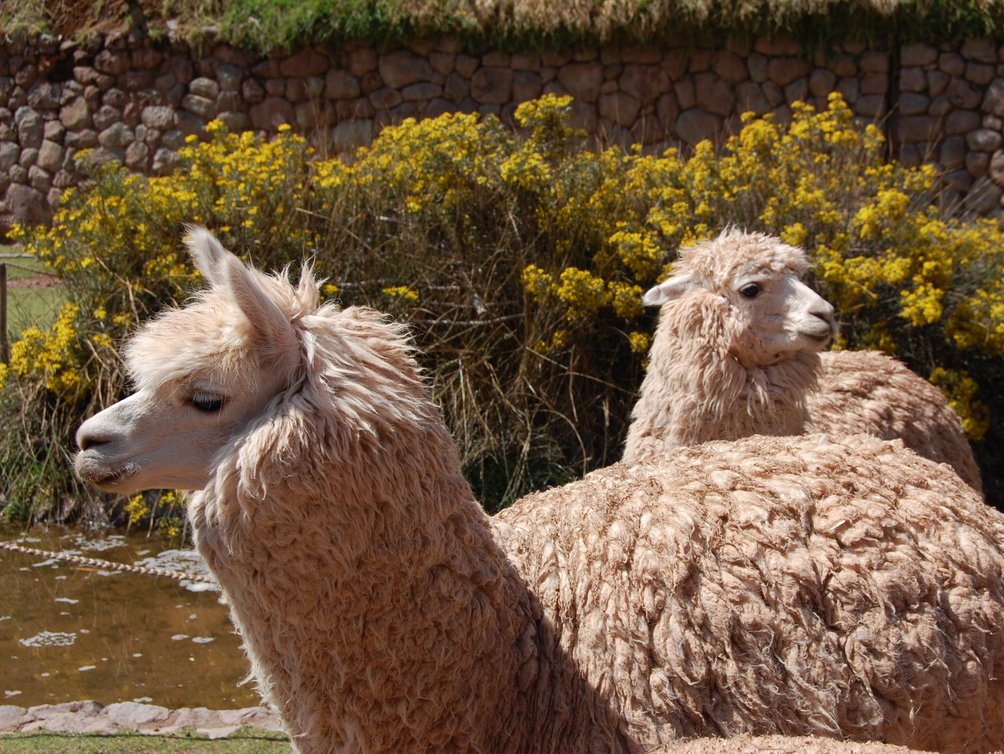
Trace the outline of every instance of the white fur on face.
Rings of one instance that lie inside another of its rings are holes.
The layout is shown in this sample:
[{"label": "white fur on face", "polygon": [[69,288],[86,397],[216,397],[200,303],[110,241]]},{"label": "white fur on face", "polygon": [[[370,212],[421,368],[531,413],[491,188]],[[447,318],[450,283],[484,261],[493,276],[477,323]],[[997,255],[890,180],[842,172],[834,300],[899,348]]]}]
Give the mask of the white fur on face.
[{"label": "white fur on face", "polygon": [[[836,333],[834,310],[831,304],[802,282],[792,272],[782,276],[755,276],[751,279],[743,280],[726,296],[745,326],[738,337],[736,346],[740,359],[745,363],[758,366],[773,363],[796,351],[820,351],[827,347]],[[745,294],[757,289],[758,293],[750,298]]]},{"label": "white fur on face", "polygon": [[720,296],[729,304],[724,323],[733,336],[732,354],[749,367],[759,367],[775,363],[798,351],[820,351],[827,347],[836,333],[834,309],[827,301],[800,280],[808,265],[804,252],[773,237],[730,229],[716,238],[681,251],[674,274],[645,293],[643,300],[644,305],[680,305],[691,296],[712,294]]},{"label": "white fur on face", "polygon": [[[239,390],[224,391],[211,386],[181,385],[142,389],[85,421],[77,431],[79,451],[75,461],[76,472],[83,479],[106,491],[130,494],[147,489],[201,489],[210,481],[217,454],[233,436],[242,433],[253,419],[263,413],[268,402],[283,386],[285,379],[273,379],[257,386],[245,385]],[[214,406],[221,401],[219,410],[205,410]]]}]

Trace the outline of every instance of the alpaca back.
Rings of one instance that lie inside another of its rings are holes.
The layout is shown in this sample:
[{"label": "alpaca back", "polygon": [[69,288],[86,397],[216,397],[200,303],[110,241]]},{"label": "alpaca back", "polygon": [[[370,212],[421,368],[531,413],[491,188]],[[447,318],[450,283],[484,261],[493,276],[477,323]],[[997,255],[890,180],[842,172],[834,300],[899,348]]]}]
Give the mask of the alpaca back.
[{"label": "alpaca back", "polygon": [[633,741],[652,746],[686,736],[753,734],[820,735],[944,750],[988,750],[1004,744],[1004,600],[1004,520],[950,471],[895,444],[860,435],[839,439],[810,435],[784,438],[756,437],[680,449],[657,464],[613,465],[565,487],[530,495],[496,517],[498,536],[562,634],[560,638],[591,684],[611,699]]},{"label": "alpaca back", "polygon": [[919,454],[938,462],[949,464],[963,480],[977,491],[982,490],[979,470],[961,422],[939,390],[900,362],[878,351],[836,351],[822,354],[822,370],[817,389],[808,394],[808,430],[833,434],[863,433],[886,439],[902,439],[905,445]]},{"label": "alpaca back", "polygon": [[[923,754],[920,750],[898,746],[873,742],[857,742],[815,738],[810,736],[782,736],[778,735],[758,737],[743,735],[727,739],[715,738],[701,738],[684,741],[667,748],[665,754]],[[648,754],[662,754],[659,750]]]}]

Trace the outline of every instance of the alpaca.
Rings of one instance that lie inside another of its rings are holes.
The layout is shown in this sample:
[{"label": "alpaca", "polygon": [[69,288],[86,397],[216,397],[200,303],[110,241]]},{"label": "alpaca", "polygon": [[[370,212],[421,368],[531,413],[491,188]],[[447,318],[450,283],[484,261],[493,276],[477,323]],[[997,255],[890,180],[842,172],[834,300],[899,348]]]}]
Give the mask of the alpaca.
[{"label": "alpaca", "polygon": [[880,351],[834,351],[821,354],[821,369],[818,389],[806,395],[808,414],[807,431],[844,434],[863,433],[887,439],[901,438],[905,445],[926,458],[951,465],[963,481],[982,494],[981,475],[970,444],[958,416],[952,409],[939,389],[918,375],[901,362],[881,352]]},{"label": "alpaca", "polygon": [[[938,389],[893,358],[874,351],[820,353],[835,332],[832,307],[799,281],[809,264],[803,251],[768,235],[728,229],[715,239],[683,250],[671,277],[645,293],[644,304],[662,306],[647,370],[632,416],[622,461],[636,462],[679,447],[713,439],[734,439],[752,434],[861,433],[889,439],[898,438],[917,453],[952,466],[962,479],[979,492],[982,488],[978,467],[959,419]],[[822,322],[830,324],[826,334]]]},{"label": "alpaca", "polygon": [[196,543],[221,585],[263,696],[277,709],[298,752],[648,752],[690,736],[815,735],[947,750],[984,751],[1004,744],[1004,585],[1004,517],[984,504],[947,469],[877,437],[759,437],[687,448],[660,464],[614,465],[569,485],[533,494],[489,520],[461,475],[456,448],[427,390],[403,328],[367,308],[318,306],[316,282],[306,270],[297,286],[246,267],[203,230],[193,230],[187,242],[210,287],[187,307],[167,312],[135,333],[124,354],[137,391],[80,426],[75,467],[80,477],[110,492],[181,486],[195,490],[189,510]]},{"label": "alpaca", "polygon": [[807,420],[805,394],[815,388],[820,364],[819,351],[828,346],[836,331],[833,307],[800,280],[809,264],[803,252],[772,237],[731,229],[713,240],[682,250],[673,275],[644,294],[645,305],[661,305],[660,318],[649,356],[649,365],[632,416],[622,460],[632,463],[674,448],[716,439],[735,439],[755,434],[788,435],[803,434]]}]

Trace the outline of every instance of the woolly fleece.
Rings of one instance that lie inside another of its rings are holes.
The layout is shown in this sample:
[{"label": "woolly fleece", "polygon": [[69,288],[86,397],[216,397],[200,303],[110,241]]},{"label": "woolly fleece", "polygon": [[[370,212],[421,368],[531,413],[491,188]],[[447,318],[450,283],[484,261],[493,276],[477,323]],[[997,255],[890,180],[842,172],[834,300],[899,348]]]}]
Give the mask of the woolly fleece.
[{"label": "woolly fleece", "polygon": [[949,405],[940,390],[895,359],[877,351],[836,351],[821,354],[821,372],[817,390],[809,392],[806,399],[809,417],[806,430],[834,434],[864,433],[887,439],[901,438],[907,447],[932,460],[951,465],[964,481],[978,491],[982,491],[980,473],[969,442],[959,418]]},{"label": "woolly fleece", "polygon": [[743,735],[728,739],[714,738],[691,739],[666,748],[665,751],[674,754],[908,754],[919,750],[879,743],[863,743],[806,737],[767,736],[757,737]]},{"label": "woolly fleece", "polygon": [[999,750],[1004,742],[1003,636],[1004,516],[987,506],[953,472],[890,442],[862,435],[833,439],[818,434],[796,437],[759,436],[680,449],[658,466],[620,464],[592,473],[579,482],[530,496],[498,515],[499,539],[505,542],[547,615],[574,633],[561,645],[626,719],[629,737],[637,741],[663,740],[668,725],[677,737],[771,733],[827,735],[948,751]]}]

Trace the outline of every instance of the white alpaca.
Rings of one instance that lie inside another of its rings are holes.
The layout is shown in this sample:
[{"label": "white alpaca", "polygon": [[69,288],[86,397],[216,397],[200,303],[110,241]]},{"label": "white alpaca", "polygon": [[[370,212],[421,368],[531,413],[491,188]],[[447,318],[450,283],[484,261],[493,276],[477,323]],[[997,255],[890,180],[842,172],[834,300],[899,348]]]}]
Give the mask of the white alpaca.
[{"label": "white alpaca", "polygon": [[645,294],[644,303],[661,307],[647,370],[628,432],[623,460],[632,463],[684,446],[715,439],[734,439],[754,434],[789,435],[815,431],[831,434],[868,434],[887,439],[902,439],[908,447],[935,461],[950,463],[963,480],[979,491],[981,487],[978,469],[960,421],[937,389],[896,360],[874,351],[820,353],[835,332],[832,307],[799,280],[809,264],[803,251],[770,236],[731,229],[712,240],[683,250],[671,276]]},{"label": "white alpaca", "polygon": [[829,344],[836,330],[832,306],[800,280],[808,265],[804,252],[768,236],[728,230],[714,240],[682,250],[673,275],[644,294],[645,305],[661,305],[660,318],[649,357],[649,363],[627,437],[623,461],[634,462],[671,449],[716,439],[735,439],[755,434],[792,435],[804,433],[806,419],[805,394],[816,387],[820,351]]},{"label": "white alpaca", "polygon": [[1004,744],[1004,589],[1004,521],[949,471],[891,443],[872,438],[755,438],[682,450],[663,465],[613,466],[568,486],[529,496],[490,521],[460,474],[456,449],[428,395],[402,329],[369,309],[318,307],[315,281],[306,272],[297,287],[247,268],[200,229],[188,241],[210,287],[195,303],[143,326],[125,352],[137,392],[81,425],[76,471],[101,488],[120,492],[178,486],[198,489],[189,508],[196,542],[222,586],[263,694],[278,710],[300,752],[644,752],[692,735],[810,734],[951,750],[987,750]]}]

